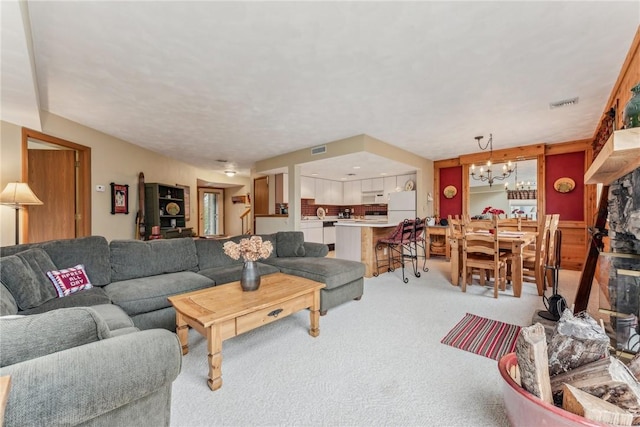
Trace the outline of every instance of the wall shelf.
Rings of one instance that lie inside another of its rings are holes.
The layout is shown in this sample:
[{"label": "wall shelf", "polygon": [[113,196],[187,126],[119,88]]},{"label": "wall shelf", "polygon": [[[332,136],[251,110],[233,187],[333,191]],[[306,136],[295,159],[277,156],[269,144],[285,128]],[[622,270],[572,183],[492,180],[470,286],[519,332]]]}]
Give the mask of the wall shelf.
[{"label": "wall shelf", "polygon": [[585,174],[585,184],[593,184],[602,183],[606,185],[640,167],[640,128],[631,128],[622,130],[615,131],[607,141],[594,161]]}]

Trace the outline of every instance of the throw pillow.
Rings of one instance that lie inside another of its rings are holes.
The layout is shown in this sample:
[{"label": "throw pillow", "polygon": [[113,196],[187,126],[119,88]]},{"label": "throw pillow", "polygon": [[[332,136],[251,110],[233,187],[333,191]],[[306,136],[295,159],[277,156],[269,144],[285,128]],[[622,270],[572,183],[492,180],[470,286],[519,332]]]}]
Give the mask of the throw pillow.
[{"label": "throw pillow", "polygon": [[276,232],[276,248],[278,257],[305,257],[304,238],[304,234],[300,231],[288,231],[284,232]]},{"label": "throw pillow", "polygon": [[49,282],[44,272],[55,268],[55,266],[45,251],[39,248],[34,248],[14,255],[2,257],[0,261],[0,279],[5,286],[9,291],[15,300],[16,304],[20,310],[24,310],[37,307],[46,302],[56,297],[56,293]]},{"label": "throw pillow", "polygon": [[47,274],[54,286],[58,296],[60,298],[64,297],[81,290],[92,288],[92,285],[86,273],[82,264],[80,264],[66,269],[49,271],[48,270]]}]

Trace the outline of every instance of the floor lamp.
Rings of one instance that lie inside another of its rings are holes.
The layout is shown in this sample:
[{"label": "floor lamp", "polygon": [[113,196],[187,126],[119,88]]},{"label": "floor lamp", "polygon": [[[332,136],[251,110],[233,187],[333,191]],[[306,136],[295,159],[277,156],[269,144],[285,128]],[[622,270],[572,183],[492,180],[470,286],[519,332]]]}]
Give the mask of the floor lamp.
[{"label": "floor lamp", "polygon": [[19,211],[23,206],[30,205],[41,205],[44,203],[32,192],[27,183],[12,182],[7,184],[7,185],[0,195],[0,204],[9,205],[15,209],[15,245],[19,244],[19,237],[20,233],[19,222]]}]

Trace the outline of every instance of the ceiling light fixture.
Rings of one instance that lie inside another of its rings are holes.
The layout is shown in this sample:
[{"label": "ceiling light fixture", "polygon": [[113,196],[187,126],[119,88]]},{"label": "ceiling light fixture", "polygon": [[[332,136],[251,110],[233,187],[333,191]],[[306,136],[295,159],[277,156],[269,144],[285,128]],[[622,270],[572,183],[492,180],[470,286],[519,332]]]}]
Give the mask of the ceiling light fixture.
[{"label": "ceiling light fixture", "polygon": [[483,166],[480,169],[479,174],[476,174],[474,164],[472,164],[470,174],[473,179],[488,183],[491,188],[495,180],[503,180],[510,176],[513,171],[511,160],[503,166],[501,175],[494,175],[492,169],[492,147],[493,139],[491,133],[486,145],[481,143],[483,136],[476,136],[475,138],[477,141],[479,148],[483,151],[489,148],[490,152],[489,159],[486,164],[486,172]]},{"label": "ceiling light fixture", "polygon": [[233,177],[237,172],[233,170],[225,170],[224,173],[229,177]]},{"label": "ceiling light fixture", "polygon": [[574,97],[574,98],[562,100],[561,101],[551,102],[549,105],[550,109],[553,109],[562,107],[575,105],[578,103],[579,97]]}]

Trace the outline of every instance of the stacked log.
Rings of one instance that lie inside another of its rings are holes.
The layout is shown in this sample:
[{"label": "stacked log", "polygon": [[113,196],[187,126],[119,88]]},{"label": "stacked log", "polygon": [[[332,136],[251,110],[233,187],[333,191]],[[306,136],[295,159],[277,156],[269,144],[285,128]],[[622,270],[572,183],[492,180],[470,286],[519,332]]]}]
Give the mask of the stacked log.
[{"label": "stacked log", "polygon": [[[545,338],[544,327],[539,323],[522,329],[516,344],[516,353],[523,388],[544,400],[592,421],[624,425],[640,425],[640,384],[638,380],[625,364],[614,357],[609,356],[609,339],[601,326],[591,317],[585,313],[575,316],[567,309],[557,324],[548,346]],[[640,372],[640,357],[636,363]]]}]

